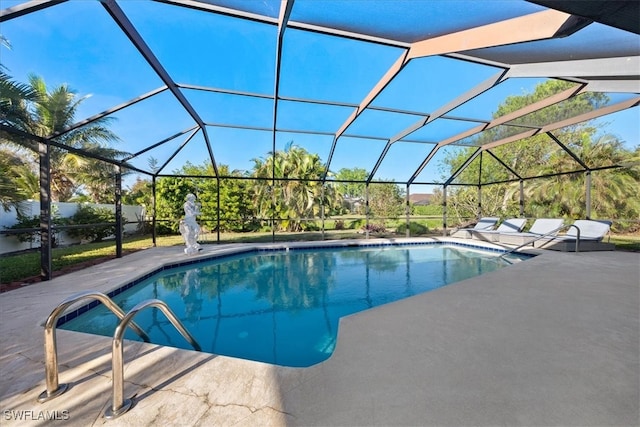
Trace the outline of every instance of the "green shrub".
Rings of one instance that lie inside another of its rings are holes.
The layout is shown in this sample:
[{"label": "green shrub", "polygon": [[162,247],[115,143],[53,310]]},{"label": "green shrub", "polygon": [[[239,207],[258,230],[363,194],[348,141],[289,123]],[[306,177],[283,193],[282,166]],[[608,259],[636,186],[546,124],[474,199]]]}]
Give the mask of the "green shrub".
[{"label": "green shrub", "polygon": [[319,224],[314,221],[303,221],[305,222],[301,222],[300,227],[301,227],[301,231],[319,231],[321,228]]},{"label": "green shrub", "polygon": [[[3,228],[8,229],[39,229],[40,225],[40,216],[36,215],[31,217],[22,215],[18,215],[18,222],[11,226]],[[21,242],[40,243],[40,231],[33,231],[31,232],[19,232],[10,234],[14,236]],[[61,218],[54,212],[54,216],[52,216],[52,223],[54,226],[59,225],[63,225],[66,223],[66,219]],[[52,247],[57,247],[57,241],[55,232],[51,233]]]},{"label": "green shrub", "polygon": [[369,224],[362,227],[361,229],[363,232],[378,233],[382,233],[386,232],[386,228],[385,228],[384,224],[378,223],[369,223]]},{"label": "green shrub", "polygon": [[156,221],[156,231],[158,235],[177,235],[179,231],[176,231],[175,225],[178,221]]},{"label": "green shrub", "polygon": [[[428,227],[424,224],[415,221],[411,221],[409,225],[409,231],[411,236],[423,235],[428,233],[429,231]],[[399,224],[396,228],[396,232],[400,234],[405,234],[407,229],[406,222]]]},{"label": "green shrub", "polygon": [[270,224],[266,224],[266,223],[261,225],[258,231],[264,233],[272,232],[272,227]]},{"label": "green shrub", "polygon": [[[40,228],[40,216],[33,216],[31,217],[18,215],[18,222],[10,227],[3,227],[6,229],[19,229]],[[39,232],[35,231],[31,232],[21,232],[11,233],[21,242],[39,242]]]},{"label": "green shrub", "polygon": [[115,214],[109,210],[104,208],[96,208],[86,205],[78,205],[78,209],[68,220],[68,225],[89,225],[89,226],[78,228],[70,228],[66,230],[67,234],[71,237],[75,238],[88,240],[92,242],[98,242],[107,237],[114,235],[116,231],[115,222]]},{"label": "green shrub", "polygon": [[348,227],[346,228],[351,229],[360,229],[365,226],[366,222],[366,219],[362,218],[363,219],[357,219],[350,222]]}]

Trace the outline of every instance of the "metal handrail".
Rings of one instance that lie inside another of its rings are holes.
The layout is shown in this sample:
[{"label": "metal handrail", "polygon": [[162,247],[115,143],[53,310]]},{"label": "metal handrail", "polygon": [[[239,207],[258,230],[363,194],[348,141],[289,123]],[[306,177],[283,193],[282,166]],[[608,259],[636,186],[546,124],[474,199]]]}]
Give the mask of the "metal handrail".
[{"label": "metal handrail", "polygon": [[[91,299],[98,300],[121,320],[126,316],[123,310],[118,306],[106,295],[102,293],[94,291],[88,291],[72,295],[64,300],[54,309],[46,320],[44,334],[45,366],[46,386],[46,390],[39,395],[37,401],[42,403],[52,399],[64,393],[68,388],[68,384],[58,384],[58,378],[57,348],[56,337],[56,327],[58,319],[67,308],[79,301],[85,299]],[[132,322],[131,327],[144,341],[149,342],[149,338],[138,325]]]},{"label": "metal handrail", "polygon": [[124,399],[123,348],[123,336],[127,326],[138,312],[148,307],[155,307],[161,310],[173,325],[194,348],[197,352],[202,350],[194,337],[190,334],[179,320],[165,303],[157,299],[149,299],[141,302],[132,308],[121,321],[117,327],[114,333],[112,345],[112,373],[113,395],[111,407],[107,408],[104,415],[106,419],[113,419],[118,417],[129,410],[132,405],[131,399]]},{"label": "metal handrail", "polygon": [[562,229],[566,227],[567,228],[575,227],[577,231],[576,240],[575,252],[579,252],[580,228],[571,223],[567,225],[563,225],[560,227],[542,235],[538,236],[500,255],[502,257],[513,253],[518,250],[535,242],[539,240],[553,235]]}]

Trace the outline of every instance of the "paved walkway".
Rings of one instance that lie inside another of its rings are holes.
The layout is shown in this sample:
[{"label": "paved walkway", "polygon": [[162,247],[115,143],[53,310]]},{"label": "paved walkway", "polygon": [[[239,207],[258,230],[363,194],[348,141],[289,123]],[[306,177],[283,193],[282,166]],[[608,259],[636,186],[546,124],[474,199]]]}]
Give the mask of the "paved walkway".
[{"label": "paved walkway", "polygon": [[[60,382],[72,385],[64,395],[40,405],[35,399],[45,389],[42,321],[66,296],[87,289],[104,291],[163,262],[182,259],[181,247],[149,249],[44,283],[0,294],[0,426],[70,425],[151,426],[386,425],[465,426],[635,426],[640,425],[640,254],[619,252],[566,253],[546,252],[532,260],[342,319],[336,351],[328,361],[307,369],[289,368],[142,343],[125,343],[125,398],[133,397],[134,408],[117,419],[106,421],[102,413],[111,403],[111,342],[109,338],[58,330]],[[209,253],[239,246],[207,247]]]}]

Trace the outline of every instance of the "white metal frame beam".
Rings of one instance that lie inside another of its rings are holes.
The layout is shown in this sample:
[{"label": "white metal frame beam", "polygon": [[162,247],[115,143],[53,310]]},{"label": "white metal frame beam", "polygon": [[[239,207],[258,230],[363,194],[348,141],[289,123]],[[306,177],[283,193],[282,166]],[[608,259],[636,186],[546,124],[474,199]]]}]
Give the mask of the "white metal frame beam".
[{"label": "white metal frame beam", "polygon": [[[475,49],[532,41],[551,38],[558,35],[572,16],[568,14],[554,10],[547,10],[445,35],[413,43],[392,65],[337,131],[330,151],[326,170],[328,172],[338,139],[345,131],[412,59],[436,55],[440,55]],[[438,114],[443,114],[465,100],[464,96],[438,109]],[[466,96],[477,96],[481,91]],[[383,153],[383,155],[388,151],[388,147]]]}]

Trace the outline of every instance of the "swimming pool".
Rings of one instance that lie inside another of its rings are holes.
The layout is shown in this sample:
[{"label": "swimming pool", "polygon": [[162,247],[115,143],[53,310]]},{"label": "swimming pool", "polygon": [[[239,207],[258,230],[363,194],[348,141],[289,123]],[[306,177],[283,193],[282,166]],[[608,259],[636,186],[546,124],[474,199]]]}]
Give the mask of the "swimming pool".
[{"label": "swimming pool", "polygon": [[[316,248],[251,252],[216,258],[160,272],[111,298],[126,312],[142,300],[153,298],[165,301],[206,352],[294,367],[307,367],[327,359],[335,349],[339,317],[347,315],[434,289],[507,266],[521,256],[500,257],[501,253],[447,244],[404,246],[393,245],[349,248]],[[192,348],[157,309],[139,312],[134,321],[150,336],[152,343],[188,349]],[[62,329],[112,336],[118,320],[102,306],[98,306],[61,325]],[[126,339],[139,340],[137,335],[127,330]]]}]

